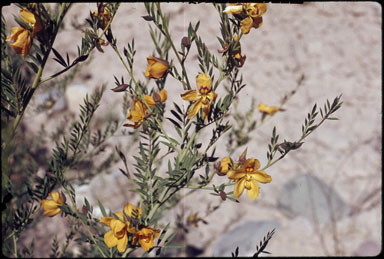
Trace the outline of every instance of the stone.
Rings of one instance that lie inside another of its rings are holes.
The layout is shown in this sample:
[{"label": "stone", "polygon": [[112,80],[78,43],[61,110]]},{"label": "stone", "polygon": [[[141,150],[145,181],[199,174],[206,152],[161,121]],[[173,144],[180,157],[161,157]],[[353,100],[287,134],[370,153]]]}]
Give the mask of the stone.
[{"label": "stone", "polygon": [[[239,248],[239,256],[253,256],[256,251],[256,246],[259,246],[264,237],[266,237],[268,233],[275,229],[275,232],[280,226],[280,222],[273,220],[267,220],[263,221],[247,221],[237,227],[232,231],[221,236],[218,240],[213,246],[213,257],[230,257],[235,251],[237,246]],[[268,247],[264,251],[268,251]]]},{"label": "stone", "polygon": [[312,223],[328,223],[332,221],[332,219],[339,220],[347,215],[350,210],[349,206],[345,203],[335,189],[329,186],[318,178],[309,174],[302,174],[304,175],[297,176],[290,180],[284,185],[278,198],[278,206],[281,211],[288,216],[292,217],[301,216],[308,218]]}]

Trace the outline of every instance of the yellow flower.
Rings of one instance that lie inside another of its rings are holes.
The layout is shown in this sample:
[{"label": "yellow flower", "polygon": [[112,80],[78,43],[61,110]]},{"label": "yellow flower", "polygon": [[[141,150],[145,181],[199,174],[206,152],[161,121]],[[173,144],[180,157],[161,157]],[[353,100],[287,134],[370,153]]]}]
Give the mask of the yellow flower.
[{"label": "yellow flower", "polygon": [[[227,6],[227,7],[223,12],[227,13],[232,14],[240,15],[242,18],[240,25],[241,30],[243,34],[248,34],[252,27],[253,28],[257,29],[258,28],[262,25],[263,21],[262,16],[267,10],[267,7],[265,3],[242,3],[244,4],[239,4]],[[243,11],[245,11],[246,16],[243,15]]]},{"label": "yellow flower", "polygon": [[260,162],[256,159],[251,158],[246,160],[244,164],[241,167],[234,170],[230,170],[227,174],[228,178],[237,181],[234,191],[234,197],[236,198],[240,197],[244,190],[245,187],[247,195],[251,200],[257,199],[259,192],[259,186],[257,182],[264,183],[268,183],[272,181],[272,177],[267,174],[264,171],[258,170],[260,167]]},{"label": "yellow flower", "polygon": [[21,54],[24,59],[27,54],[28,56],[31,46],[31,38],[30,33],[28,30],[21,27],[14,27],[12,28],[11,29],[11,36],[8,36],[6,39],[7,42],[12,41],[11,47],[14,49],[17,54]]},{"label": "yellow flower", "polygon": [[[110,14],[110,10],[106,7],[104,6],[102,7],[103,11],[103,23],[99,23],[100,28],[105,29],[108,24],[111,17]],[[98,10],[97,10],[93,12],[93,16],[96,17],[100,16],[99,15],[99,14]]]},{"label": "yellow flower", "polygon": [[260,102],[258,106],[259,111],[266,114],[270,115],[274,115],[276,112],[280,110],[280,108],[275,106],[270,106],[263,104],[265,103]]},{"label": "yellow flower", "polygon": [[[111,230],[104,234],[104,241],[106,245],[110,248],[117,246],[118,251],[121,253],[125,251],[128,243],[128,233],[135,233],[135,227],[130,227],[130,223],[124,219],[124,214],[121,212],[116,212],[115,214],[119,219],[112,217],[104,217],[100,219],[100,222],[111,228]],[[124,207],[123,211],[129,217],[134,217],[134,209],[137,213],[137,218],[139,218],[142,212],[140,208],[136,209],[132,204],[128,203]]]},{"label": "yellow flower", "polygon": [[196,78],[196,84],[199,92],[193,90],[189,90],[181,95],[182,99],[189,101],[194,101],[195,103],[189,108],[188,113],[188,119],[192,119],[199,111],[201,109],[203,109],[203,120],[207,119],[210,109],[210,102],[214,102],[217,96],[217,95],[212,89],[211,91],[212,86],[212,82],[210,76],[204,73],[200,73]]},{"label": "yellow flower", "polygon": [[231,167],[233,166],[231,161],[230,157],[224,157],[221,161],[219,171],[220,175],[226,175]]},{"label": "yellow flower", "polygon": [[144,76],[156,79],[163,77],[164,73],[168,70],[169,66],[169,63],[165,60],[160,59],[155,57],[150,56],[146,58],[148,63],[147,69]]},{"label": "yellow flower", "polygon": [[57,206],[62,206],[63,202],[58,192],[52,192],[48,194],[53,198],[50,200],[46,199],[41,201],[41,208],[44,209],[43,215],[46,216],[52,217],[56,215],[61,211],[59,207]]},{"label": "yellow flower", "polygon": [[159,236],[160,230],[155,229],[148,227],[144,227],[142,228],[134,234],[134,236],[132,240],[132,244],[135,245],[137,242],[138,241],[140,245],[143,249],[147,251],[153,247],[154,245],[154,238],[156,238]]},{"label": "yellow flower", "polygon": [[6,42],[13,41],[11,46],[17,54],[21,54],[23,58],[29,54],[32,42],[32,39],[38,32],[42,30],[42,25],[39,18],[35,16],[32,12],[24,8],[20,10],[20,14],[24,22],[28,23],[33,29],[32,34],[32,38],[31,36],[28,29],[21,27],[15,27],[11,28],[11,35],[6,38]]},{"label": "yellow flower", "polygon": [[164,89],[158,93],[154,92],[152,97],[148,95],[144,95],[144,100],[149,106],[153,106],[160,102],[165,102],[167,100],[168,94],[167,96],[167,91]]},{"label": "yellow flower", "polygon": [[32,37],[35,37],[36,33],[40,32],[42,29],[42,24],[40,20],[40,19],[27,9],[25,8],[24,8],[20,10],[20,14],[23,20],[30,25],[33,29],[32,33]]},{"label": "yellow flower", "polygon": [[128,115],[127,119],[135,123],[133,124],[129,124],[127,123],[122,126],[131,127],[132,127],[135,129],[136,129],[141,126],[142,123],[146,117],[147,113],[147,108],[145,104],[139,100],[135,98],[134,97],[133,103],[134,101],[133,109],[131,109]]}]

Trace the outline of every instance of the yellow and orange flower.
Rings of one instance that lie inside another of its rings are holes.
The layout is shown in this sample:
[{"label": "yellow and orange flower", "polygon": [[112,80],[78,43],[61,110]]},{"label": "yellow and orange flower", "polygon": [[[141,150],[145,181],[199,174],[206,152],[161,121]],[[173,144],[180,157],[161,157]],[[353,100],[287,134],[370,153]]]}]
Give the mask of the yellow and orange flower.
[{"label": "yellow and orange flower", "polygon": [[239,15],[243,18],[242,19],[240,23],[240,27],[243,34],[248,34],[252,27],[256,29],[260,27],[263,23],[263,20],[262,15],[267,11],[267,7],[265,3],[244,3],[242,4],[231,4],[222,12],[226,13]]},{"label": "yellow and orange flower", "polygon": [[43,215],[46,216],[52,217],[60,213],[61,211],[59,207],[60,206],[62,206],[63,202],[63,200],[58,192],[52,192],[48,194],[53,198],[51,199],[46,199],[41,201],[41,208],[44,209]]},{"label": "yellow and orange flower", "polygon": [[125,252],[128,242],[128,233],[135,234],[135,226],[130,226],[130,222],[124,219],[124,213],[129,217],[133,218],[135,213],[134,212],[135,210],[137,214],[137,218],[139,218],[142,212],[140,208],[135,208],[132,204],[128,203],[124,207],[123,212],[116,212],[115,215],[119,218],[109,217],[104,217],[100,219],[100,222],[111,228],[111,230],[104,234],[104,241],[106,245],[110,248],[117,246],[118,251],[121,253]]},{"label": "yellow and orange flower", "polygon": [[21,54],[24,59],[29,53],[32,43],[32,39],[36,34],[42,30],[42,25],[39,18],[27,9],[24,8],[20,10],[20,14],[24,22],[28,23],[28,25],[32,27],[32,37],[28,29],[19,26],[11,28],[11,35],[6,38],[7,43],[8,42],[12,41],[11,46],[17,54]]},{"label": "yellow and orange flower", "polygon": [[146,58],[148,63],[147,69],[144,76],[149,77],[154,79],[158,79],[162,77],[169,68],[169,64],[168,61],[158,58],[150,56]]},{"label": "yellow and orange flower", "polygon": [[141,247],[146,251],[147,251],[153,247],[154,245],[154,238],[156,238],[159,236],[160,230],[154,229],[150,227],[144,227],[139,230],[140,231],[135,232],[135,233],[132,240],[132,245],[135,245],[137,242],[138,241]]},{"label": "yellow and orange flower", "polygon": [[196,102],[188,109],[188,119],[192,119],[199,111],[201,108],[203,111],[203,119],[206,120],[208,116],[210,109],[210,102],[215,102],[217,95],[212,89],[212,82],[210,76],[204,73],[200,73],[196,78],[196,84],[198,89],[198,93],[196,90],[189,90],[182,94],[181,95],[182,99],[187,101],[191,101]]},{"label": "yellow and orange flower", "polygon": [[259,187],[258,182],[263,183],[268,183],[272,181],[272,177],[264,172],[265,171],[258,170],[260,167],[260,162],[256,159],[251,158],[246,160],[242,166],[233,170],[228,171],[227,175],[229,179],[233,179],[237,182],[234,191],[234,197],[236,198],[240,197],[245,188],[248,197],[252,200],[256,200],[259,195]]},{"label": "yellow and orange flower", "polygon": [[266,114],[270,115],[274,115],[276,112],[280,110],[280,108],[276,106],[270,106],[263,104],[265,103],[260,102],[258,106],[258,110],[263,113]]}]

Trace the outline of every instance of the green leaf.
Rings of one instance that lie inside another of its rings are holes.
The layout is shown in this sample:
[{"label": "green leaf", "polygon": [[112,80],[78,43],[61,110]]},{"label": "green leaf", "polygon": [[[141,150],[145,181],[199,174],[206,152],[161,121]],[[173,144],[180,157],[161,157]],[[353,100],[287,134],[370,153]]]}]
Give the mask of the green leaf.
[{"label": "green leaf", "polygon": [[108,216],[102,203],[98,200],[98,204],[102,213],[103,217],[107,217]]}]

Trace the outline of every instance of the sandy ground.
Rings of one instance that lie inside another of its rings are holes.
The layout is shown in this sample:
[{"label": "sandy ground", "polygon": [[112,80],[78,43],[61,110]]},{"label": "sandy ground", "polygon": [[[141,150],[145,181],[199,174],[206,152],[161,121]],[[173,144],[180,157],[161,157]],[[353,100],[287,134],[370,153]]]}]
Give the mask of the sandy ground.
[{"label": "sandy ground", "polygon": [[[299,151],[293,152],[267,171],[273,178],[272,183],[262,186],[262,196],[254,202],[242,196],[238,205],[227,201],[216,211],[205,218],[209,224],[190,229],[183,242],[205,250],[202,256],[210,256],[215,242],[222,234],[233,230],[246,220],[277,220],[281,225],[266,249],[274,256],[292,256],[357,255],[360,246],[367,242],[378,243],[381,251],[382,233],[381,194],[373,197],[378,203],[370,208],[361,202],[367,193],[377,188],[381,191],[382,115],[382,29],[382,6],[374,2],[312,2],[302,4],[268,4],[263,26],[242,38],[242,53],[246,54],[247,60],[241,71],[247,86],[240,94],[241,104],[240,110],[248,110],[252,97],[267,104],[277,104],[285,93],[295,88],[297,79],[304,73],[305,77],[304,84],[285,106],[286,111],[277,114],[271,120],[256,131],[250,133],[252,140],[248,145],[248,155],[259,159],[262,165],[266,163],[266,153],[272,128],[276,126],[281,139],[293,140],[299,138],[304,119],[315,103],[319,105],[341,94],[344,104],[336,114],[340,121],[328,121],[311,135]],[[302,174],[315,175],[336,190],[344,201],[351,207],[362,207],[362,212],[324,226],[315,225],[300,217],[287,217],[277,206],[280,192],[286,182]],[[142,3],[123,3],[113,24],[113,30],[121,51],[134,37],[137,54],[135,58],[135,76],[143,81],[147,58],[154,50],[146,22],[139,16],[147,15]],[[163,3],[164,10],[170,17],[171,33],[177,44],[186,34],[189,22],[201,22],[199,33],[211,52],[215,53],[220,47],[215,35],[219,35],[219,18],[212,4]],[[128,77],[111,48],[105,48],[105,53],[94,52],[92,64],[75,79],[74,84],[83,84],[89,93],[104,82],[111,89],[114,85],[113,75]],[[75,57],[82,33],[70,27],[71,20],[80,22],[97,6],[93,3],[76,3],[69,12],[64,31],[58,35],[56,49]],[[81,187],[79,201],[83,192],[95,205],[99,198],[113,210],[120,210],[127,199],[136,200],[131,193],[122,193],[126,184],[120,183],[112,191],[106,184],[102,193],[86,186]],[[166,219],[170,220],[183,210],[204,215],[208,205],[218,204],[218,200],[204,191],[199,191],[185,200],[178,209],[170,212]],[[107,90],[101,103],[100,114],[121,113],[121,107],[115,103],[122,101],[122,96]],[[38,225],[30,232],[42,247],[34,251],[37,257],[50,250],[45,243],[47,232],[54,233],[55,226],[46,228]],[[167,86],[170,101],[182,102],[179,96],[182,91],[181,85],[170,77]],[[191,79],[199,72],[196,50],[193,50],[186,65]],[[19,11],[13,6],[1,9],[7,20]],[[60,69],[53,61],[44,73],[44,77]],[[69,97],[69,110],[77,111],[76,98]],[[35,121],[54,124],[43,115],[39,115]],[[225,146],[219,146],[217,155],[226,156]],[[110,175],[104,178],[119,182],[120,176]],[[125,138],[117,138],[113,141],[130,143]],[[244,150],[241,146],[235,153],[235,158]],[[61,222],[59,218],[53,218],[50,223]],[[172,135],[172,130],[171,125],[166,125]],[[31,131],[39,126],[30,125]],[[156,86],[152,81],[149,86]]]}]

